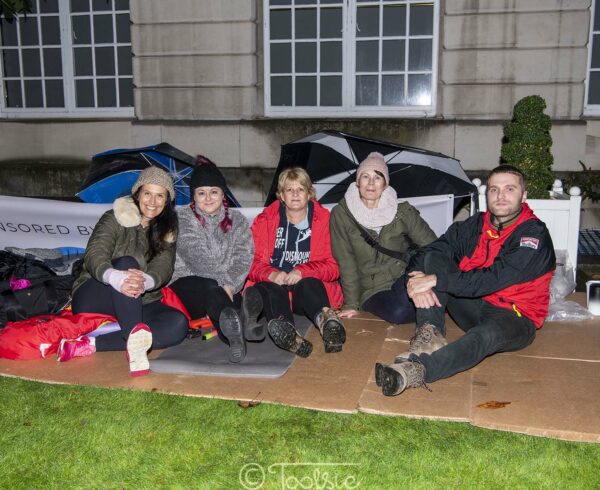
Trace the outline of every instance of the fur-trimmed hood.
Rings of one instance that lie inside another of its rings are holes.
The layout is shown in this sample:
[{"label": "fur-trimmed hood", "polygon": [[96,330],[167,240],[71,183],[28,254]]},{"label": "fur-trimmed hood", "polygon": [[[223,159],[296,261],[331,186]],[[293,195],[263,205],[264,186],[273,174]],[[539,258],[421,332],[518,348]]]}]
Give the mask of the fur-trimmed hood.
[{"label": "fur-trimmed hood", "polygon": [[[124,196],[116,199],[113,204],[113,209],[115,218],[120,225],[127,228],[135,227],[141,225],[142,217],[140,210],[131,196]],[[174,243],[176,239],[175,234],[170,233],[165,236],[165,241],[168,243]]]},{"label": "fur-trimmed hood", "polygon": [[118,223],[122,226],[128,228],[137,226],[141,224],[142,218],[140,211],[138,207],[131,196],[124,197],[121,197],[115,200],[113,204],[114,215]]}]

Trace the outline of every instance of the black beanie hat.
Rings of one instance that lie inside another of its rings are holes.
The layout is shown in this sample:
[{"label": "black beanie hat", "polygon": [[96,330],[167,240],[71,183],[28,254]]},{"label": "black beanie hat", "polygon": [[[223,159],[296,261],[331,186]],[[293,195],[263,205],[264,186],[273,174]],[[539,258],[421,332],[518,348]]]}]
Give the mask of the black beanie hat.
[{"label": "black beanie hat", "polygon": [[224,177],[216,165],[207,159],[198,160],[199,165],[194,168],[190,182],[190,191],[192,196],[196,188],[205,186],[214,187],[219,187],[225,194],[227,187],[226,182]]}]

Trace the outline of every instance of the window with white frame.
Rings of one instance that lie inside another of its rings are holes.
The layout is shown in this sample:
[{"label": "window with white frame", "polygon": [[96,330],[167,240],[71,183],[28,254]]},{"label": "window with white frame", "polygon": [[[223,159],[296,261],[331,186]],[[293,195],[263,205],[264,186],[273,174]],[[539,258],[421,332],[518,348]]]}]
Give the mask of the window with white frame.
[{"label": "window with white frame", "polygon": [[54,116],[133,116],[133,89],[129,5],[129,0],[32,0],[32,13],[21,15],[11,23],[3,19],[0,23],[0,67],[1,87],[0,115],[7,117]]},{"label": "window with white frame", "polygon": [[588,74],[586,86],[585,107],[585,113],[592,115],[600,115],[600,7],[597,0],[593,0],[591,8],[591,17],[590,36],[588,46]]},{"label": "window with white frame", "polygon": [[435,114],[437,63],[438,1],[396,0],[264,0],[265,106],[267,115],[328,116],[384,115],[419,116]]}]

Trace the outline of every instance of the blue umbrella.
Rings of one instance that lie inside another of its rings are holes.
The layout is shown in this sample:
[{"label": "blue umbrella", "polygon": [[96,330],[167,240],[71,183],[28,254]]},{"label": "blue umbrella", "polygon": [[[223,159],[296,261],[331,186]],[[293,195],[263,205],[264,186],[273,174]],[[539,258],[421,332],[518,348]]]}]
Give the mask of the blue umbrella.
[{"label": "blue umbrella", "polygon": [[[189,182],[196,160],[191,156],[172,146],[167,143],[160,144],[136,149],[115,149],[100,153],[93,156],[89,172],[77,196],[85,202],[92,203],[111,203],[117,198],[130,194],[131,188],[142,170],[152,165],[157,166],[170,173],[173,179],[176,193],[176,204],[181,205],[190,203]],[[231,191],[227,188],[226,195],[232,208],[241,206]]]}]

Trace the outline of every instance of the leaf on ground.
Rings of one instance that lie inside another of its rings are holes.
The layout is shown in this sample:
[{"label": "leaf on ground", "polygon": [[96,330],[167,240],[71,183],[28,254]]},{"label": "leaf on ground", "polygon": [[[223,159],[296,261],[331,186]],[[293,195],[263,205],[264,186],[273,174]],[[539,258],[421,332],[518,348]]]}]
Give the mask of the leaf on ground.
[{"label": "leaf on ground", "polygon": [[239,401],[238,404],[241,408],[251,408],[255,407],[261,403],[261,402],[256,400],[252,400],[250,401]]},{"label": "leaf on ground", "polygon": [[238,405],[242,408],[251,408],[255,407],[261,403],[262,402],[258,399],[261,393],[262,392],[258,392],[254,399],[253,399],[249,401],[238,401]]},{"label": "leaf on ground", "polygon": [[32,426],[32,422],[30,421],[25,421],[23,424],[23,426],[29,427]]},{"label": "leaf on ground", "polygon": [[493,401],[488,401],[484,403],[477,405],[478,408],[491,409],[496,409],[503,408],[508,405],[512,403],[510,402],[503,402],[497,401],[491,400]]}]

